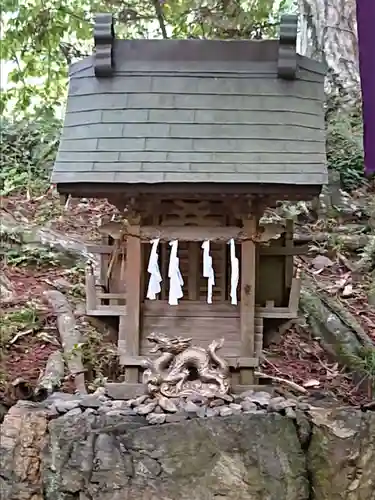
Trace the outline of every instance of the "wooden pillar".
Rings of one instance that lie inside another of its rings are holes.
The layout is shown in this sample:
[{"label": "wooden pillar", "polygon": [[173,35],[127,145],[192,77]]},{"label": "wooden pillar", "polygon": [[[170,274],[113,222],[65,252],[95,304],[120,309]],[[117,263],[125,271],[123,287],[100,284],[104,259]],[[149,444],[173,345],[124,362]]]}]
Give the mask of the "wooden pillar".
[{"label": "wooden pillar", "polygon": [[286,223],[285,242],[285,247],[288,251],[285,257],[285,287],[288,291],[292,284],[293,275],[294,271],[294,259],[293,255],[290,255],[290,251],[294,245],[294,225],[293,220],[287,219]]},{"label": "wooden pillar", "polygon": [[195,301],[199,300],[200,296],[200,246],[198,242],[188,242],[188,296],[189,300]]},{"label": "wooden pillar", "polygon": [[161,289],[161,300],[166,300],[168,295],[167,293],[168,275],[168,246],[167,248],[168,243],[166,243],[162,242],[161,244],[160,242],[161,252],[161,273],[163,281],[162,280]]},{"label": "wooden pillar", "polygon": [[97,309],[97,299],[96,294],[95,277],[93,273],[93,270],[91,266],[87,266],[86,271],[86,277],[85,281],[86,289],[86,309],[87,313],[88,313]]},{"label": "wooden pillar", "polygon": [[259,358],[261,357],[263,346],[263,318],[259,316],[255,317],[254,339],[254,352],[256,357]]},{"label": "wooden pillar", "polygon": [[[256,244],[250,240],[244,240],[241,245],[241,291],[240,314],[241,342],[241,356],[250,357],[254,357],[255,327],[255,297],[256,275]],[[249,235],[255,234],[257,229],[257,219],[253,217],[248,219],[243,220],[243,229]],[[254,379],[253,370],[248,368],[243,368],[241,371],[241,384],[246,385],[250,385],[254,383]]]},{"label": "wooden pillar", "polygon": [[[139,225],[133,225],[129,227],[129,234],[127,238],[126,265],[125,273],[126,281],[126,316],[120,317],[119,340],[119,345],[120,363],[125,364],[121,361],[126,357],[139,356],[140,330],[140,298],[141,276],[142,267],[141,264],[141,248],[140,229]],[[125,382],[138,383],[138,368],[134,367],[125,367]]]}]

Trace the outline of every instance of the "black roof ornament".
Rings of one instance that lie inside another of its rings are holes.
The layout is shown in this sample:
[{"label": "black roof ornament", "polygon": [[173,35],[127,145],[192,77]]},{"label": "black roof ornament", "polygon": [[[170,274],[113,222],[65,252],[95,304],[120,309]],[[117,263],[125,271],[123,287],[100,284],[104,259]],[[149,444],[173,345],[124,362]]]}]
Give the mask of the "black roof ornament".
[{"label": "black roof ornament", "polygon": [[113,48],[115,37],[113,15],[107,13],[95,14],[94,35],[95,48],[94,61],[94,68],[95,76],[100,77],[107,77],[112,75],[114,65]]},{"label": "black roof ornament", "polygon": [[292,80],[296,78],[297,64],[297,50],[296,45],[297,43],[298,15],[281,15],[279,44],[278,63],[278,77],[287,80]]}]

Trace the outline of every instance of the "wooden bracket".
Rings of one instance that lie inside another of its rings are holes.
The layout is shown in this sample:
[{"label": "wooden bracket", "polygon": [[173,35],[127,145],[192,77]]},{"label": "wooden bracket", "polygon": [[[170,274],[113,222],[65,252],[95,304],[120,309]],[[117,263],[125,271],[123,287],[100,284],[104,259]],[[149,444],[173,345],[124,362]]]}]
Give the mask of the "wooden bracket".
[{"label": "wooden bracket", "polygon": [[113,53],[113,48],[115,37],[114,26],[114,22],[112,14],[106,14],[96,14],[95,17],[94,33],[95,53],[94,68],[95,76],[100,77],[107,77],[112,76],[114,64]]},{"label": "wooden bracket", "polygon": [[278,57],[278,77],[287,80],[293,80],[296,78],[297,64],[297,54],[296,45],[297,41],[298,19],[298,15],[284,15],[281,17],[280,28],[279,50]]}]

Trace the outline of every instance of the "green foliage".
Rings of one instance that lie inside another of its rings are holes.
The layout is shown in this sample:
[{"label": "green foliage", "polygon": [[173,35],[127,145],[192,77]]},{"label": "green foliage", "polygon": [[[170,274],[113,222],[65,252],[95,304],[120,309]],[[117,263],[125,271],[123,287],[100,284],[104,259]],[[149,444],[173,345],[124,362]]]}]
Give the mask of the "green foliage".
[{"label": "green foliage", "polygon": [[88,389],[93,391],[104,384],[109,380],[117,380],[120,374],[120,367],[118,363],[118,351],[116,345],[107,341],[101,333],[91,326],[86,324],[84,327],[84,342],[74,345],[72,351],[67,355],[67,359],[75,354],[80,353],[82,357],[83,364],[86,371],[86,379],[88,383]]},{"label": "green foliage", "polygon": [[53,117],[48,120],[11,122],[3,120],[0,135],[0,194],[4,195],[18,193],[32,195],[38,195],[47,190],[50,184],[49,180],[51,167],[57,151],[61,122]]},{"label": "green foliage", "polygon": [[363,125],[360,105],[356,103],[348,107],[343,105],[337,98],[333,104],[329,99],[328,104],[328,110],[326,115],[327,131],[327,158],[329,168],[338,172],[344,189],[349,191],[359,186],[364,181],[364,163],[363,140]]},{"label": "green foliage", "polygon": [[0,313],[1,330],[0,331],[0,350],[6,348],[13,337],[15,335],[20,332],[27,330],[37,330],[40,326],[40,321],[38,311],[32,304],[15,311],[4,313]]},{"label": "green foliage", "polygon": [[5,254],[7,265],[17,267],[26,267],[30,266],[37,268],[46,267],[50,268],[59,266],[64,257],[62,254],[61,256],[56,252],[44,247],[30,247],[24,246],[19,249],[15,248],[7,250],[6,255]]},{"label": "green foliage", "polygon": [[42,109],[44,113],[53,114],[56,106],[63,104],[66,88],[68,63],[85,52],[86,46],[91,34],[90,19],[91,9],[101,8],[100,2],[68,0],[25,0],[21,1],[9,0],[4,0],[2,7],[3,34],[1,59],[12,63],[8,78],[9,87],[1,95],[1,108],[11,108],[12,114],[18,117],[26,115],[33,111],[39,114]]},{"label": "green foliage", "polygon": [[18,119],[29,115],[52,116],[64,103],[66,94],[68,65],[85,54],[91,53],[93,44],[92,29],[93,16],[94,12],[112,12],[116,18],[116,31],[119,37],[132,38],[166,37],[181,38],[211,38],[266,37],[275,34],[279,13],[287,9],[290,2],[286,0],[279,2],[275,0],[255,0],[251,2],[235,0],[218,1],[214,0],[129,0],[122,2],[115,0],[26,0],[20,1],[4,0],[2,7],[2,32],[1,59],[9,63],[8,86],[0,95],[1,113],[4,109]]},{"label": "green foliage", "polygon": [[351,357],[352,366],[356,368],[363,377],[368,380],[369,384],[373,391],[375,391],[375,347],[361,347],[358,351],[356,356]]}]

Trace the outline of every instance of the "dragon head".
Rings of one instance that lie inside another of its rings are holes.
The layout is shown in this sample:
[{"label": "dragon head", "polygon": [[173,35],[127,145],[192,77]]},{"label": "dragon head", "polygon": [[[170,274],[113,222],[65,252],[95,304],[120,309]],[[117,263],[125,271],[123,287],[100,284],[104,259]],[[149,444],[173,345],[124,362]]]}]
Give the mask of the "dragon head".
[{"label": "dragon head", "polygon": [[162,334],[152,332],[145,338],[154,346],[150,349],[150,353],[167,352],[176,355],[183,351],[191,345],[192,340],[191,338],[173,337],[168,337]]}]

